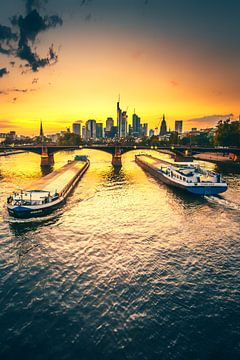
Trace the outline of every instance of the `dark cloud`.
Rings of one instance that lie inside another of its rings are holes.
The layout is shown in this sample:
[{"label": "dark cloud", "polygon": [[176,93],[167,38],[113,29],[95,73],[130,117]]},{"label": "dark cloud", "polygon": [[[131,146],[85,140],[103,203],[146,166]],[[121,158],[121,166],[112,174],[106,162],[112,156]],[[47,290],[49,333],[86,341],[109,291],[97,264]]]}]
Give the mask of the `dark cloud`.
[{"label": "dark cloud", "polygon": [[89,14],[85,16],[85,21],[89,22],[89,20],[90,22],[92,18],[92,14],[90,12]]},{"label": "dark cloud", "polygon": [[82,6],[87,4],[92,0],[81,0],[80,6],[81,5]]},{"label": "dark cloud", "polygon": [[20,92],[24,93],[28,92],[28,89],[21,89],[15,88],[11,90],[14,92]]},{"label": "dark cloud", "polygon": [[17,101],[17,97],[15,97],[12,99],[12,103],[15,103]]},{"label": "dark cloud", "polygon": [[7,69],[8,68],[0,68],[0,78],[4,77],[3,76],[8,74],[9,73]]},{"label": "dark cloud", "polygon": [[6,90],[0,90],[0,95],[7,95],[14,92],[21,93],[23,93],[24,95],[24,93],[36,91],[36,89],[31,89],[33,88],[27,89],[11,88],[10,88]]},{"label": "dark cloud", "polygon": [[26,9],[26,13],[30,13],[34,8],[39,9],[42,7],[45,2],[45,4],[49,1],[47,0],[26,0],[25,5]]},{"label": "dark cloud", "polygon": [[[42,16],[39,11],[43,4],[48,2],[45,0],[26,0],[25,4],[26,8],[26,15],[15,15],[10,20],[12,28],[5,26],[0,25],[0,53],[7,55],[12,55],[26,62],[24,67],[35,72],[39,70],[39,68],[54,64],[58,61],[58,55],[54,49],[53,43],[49,48],[45,58],[41,58],[38,54],[35,45],[35,41],[40,33],[64,24],[62,20],[58,15],[48,15]],[[12,29],[16,30],[15,33]]]},{"label": "dark cloud", "polygon": [[11,55],[13,52],[13,43],[16,42],[18,38],[16,33],[12,32],[12,29],[9,27],[8,26],[4,26],[0,24],[0,53],[1,53],[5,55]]}]

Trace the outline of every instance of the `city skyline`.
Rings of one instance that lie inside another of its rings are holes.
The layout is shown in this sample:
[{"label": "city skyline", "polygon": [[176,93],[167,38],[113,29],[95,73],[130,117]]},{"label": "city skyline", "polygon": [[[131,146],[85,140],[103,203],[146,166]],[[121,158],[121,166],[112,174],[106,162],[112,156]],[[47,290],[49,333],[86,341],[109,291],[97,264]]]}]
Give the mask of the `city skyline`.
[{"label": "city skyline", "polygon": [[[153,0],[147,1],[118,2],[102,1],[56,1],[22,1],[17,0],[6,3],[0,15],[0,107],[1,131],[9,131],[13,129],[31,135],[41,119],[45,122],[47,132],[57,131],[80,118],[87,120],[93,118],[100,122],[111,116],[115,120],[115,100],[120,92],[123,111],[128,108],[128,113],[132,113],[135,107],[140,115],[143,123],[148,123],[150,128],[155,128],[162,113],[166,114],[170,127],[174,129],[174,120],[183,118],[186,130],[195,127],[207,127],[215,125],[218,119],[227,118],[232,113],[236,119],[239,113],[240,80],[238,39],[239,33],[237,16],[240,6],[236,2],[230,6],[225,0],[220,4],[213,1],[209,4],[205,1],[197,4],[184,0],[181,5],[175,0],[169,6],[166,2]],[[41,26],[36,30],[28,32],[34,12],[36,18],[41,20]],[[19,48],[19,38],[22,28],[19,19],[24,19],[25,35]],[[30,58],[23,50],[30,49]]]}]

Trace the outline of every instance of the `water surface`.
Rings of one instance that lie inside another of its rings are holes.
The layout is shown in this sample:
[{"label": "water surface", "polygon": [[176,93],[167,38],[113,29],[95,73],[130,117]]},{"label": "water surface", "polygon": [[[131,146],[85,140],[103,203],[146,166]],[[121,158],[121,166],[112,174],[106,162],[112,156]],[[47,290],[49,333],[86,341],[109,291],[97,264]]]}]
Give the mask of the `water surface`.
[{"label": "water surface", "polygon": [[[134,151],[123,155],[123,169],[117,174],[112,169],[110,155],[100,151],[88,150],[91,166],[69,199],[65,207],[49,218],[31,223],[17,224],[10,220],[4,207],[7,194],[17,188],[27,188],[32,181],[42,176],[38,154],[21,154],[0,159],[0,174],[1,178],[0,203],[3,210],[0,223],[0,359],[7,359],[197,359],[240,359],[240,285],[239,281],[240,261],[239,251],[240,239],[240,175],[238,170],[222,166],[221,170],[229,184],[229,191],[220,198],[198,198],[167,187],[146,174],[134,163]],[[75,153],[60,153],[55,155],[55,169],[63,165]],[[214,168],[215,164],[205,163],[207,167]]]}]

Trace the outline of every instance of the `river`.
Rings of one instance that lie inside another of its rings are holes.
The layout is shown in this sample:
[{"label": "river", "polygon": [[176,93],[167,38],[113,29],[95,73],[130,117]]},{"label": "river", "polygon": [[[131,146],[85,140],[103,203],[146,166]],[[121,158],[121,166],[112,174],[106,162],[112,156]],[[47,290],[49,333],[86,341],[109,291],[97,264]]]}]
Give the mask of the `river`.
[{"label": "river", "polygon": [[[48,218],[33,222],[16,223],[7,216],[5,205],[6,197],[13,189],[26,187],[33,181],[42,176],[39,156],[27,153],[0,158],[0,201],[2,210],[0,228],[0,359],[39,359],[128,360],[240,359],[240,170],[222,165],[220,170],[229,184],[229,190],[221,197],[198,198],[167,187],[146,174],[134,163],[134,151],[123,155],[123,167],[117,175],[111,167],[111,156],[101,151],[87,150],[92,164],[63,208]],[[55,169],[63,165],[74,153],[62,153],[55,154]],[[215,168],[215,164],[205,163],[208,168]],[[167,156],[158,154],[162,159]]]}]

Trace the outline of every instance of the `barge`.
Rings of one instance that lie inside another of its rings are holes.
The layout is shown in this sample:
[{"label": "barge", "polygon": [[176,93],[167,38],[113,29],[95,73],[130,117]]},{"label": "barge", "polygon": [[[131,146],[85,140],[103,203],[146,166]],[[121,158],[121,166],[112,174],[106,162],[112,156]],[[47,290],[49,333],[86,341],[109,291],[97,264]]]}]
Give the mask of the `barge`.
[{"label": "barge", "polygon": [[221,175],[212,171],[208,171],[200,167],[198,163],[172,163],[158,159],[150,155],[136,155],[135,160],[138,165],[156,178],[160,180],[164,183],[170,186],[175,187],[196,195],[217,195],[226,191],[228,186],[226,182],[222,180]]},{"label": "barge", "polygon": [[75,156],[74,160],[71,160],[61,168],[35,182],[31,185],[31,189],[16,191],[7,198],[7,208],[10,215],[16,218],[24,219],[29,218],[40,217],[48,215],[60,207],[65,203],[68,196],[81,178],[87,170],[90,164],[90,162],[86,156]]}]

